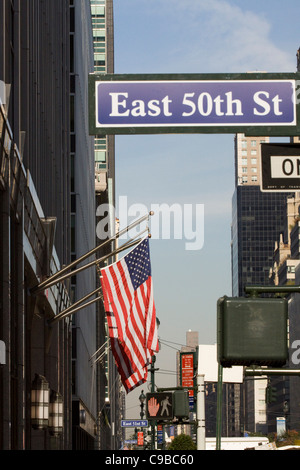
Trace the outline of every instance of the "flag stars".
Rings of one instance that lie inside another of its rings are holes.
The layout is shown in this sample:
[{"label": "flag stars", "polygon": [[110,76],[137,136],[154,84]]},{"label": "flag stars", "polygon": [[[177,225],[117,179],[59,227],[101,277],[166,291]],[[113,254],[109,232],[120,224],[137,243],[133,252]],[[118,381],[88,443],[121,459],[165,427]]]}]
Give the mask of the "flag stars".
[{"label": "flag stars", "polygon": [[147,279],[151,274],[151,270],[149,252],[149,243],[148,238],[142,242],[133,250],[125,257],[132,283],[135,289],[140,285],[147,280]]}]

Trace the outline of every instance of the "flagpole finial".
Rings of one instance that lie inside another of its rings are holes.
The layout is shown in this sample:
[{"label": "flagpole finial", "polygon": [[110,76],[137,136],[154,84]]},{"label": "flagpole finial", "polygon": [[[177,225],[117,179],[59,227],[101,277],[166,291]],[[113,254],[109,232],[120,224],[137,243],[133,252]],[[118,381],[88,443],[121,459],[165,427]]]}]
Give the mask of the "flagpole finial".
[{"label": "flagpole finial", "polygon": [[151,233],[149,233],[148,236],[148,238],[151,238]]},{"label": "flagpole finial", "polygon": [[154,211],[150,211],[149,214],[150,216],[154,215]]}]

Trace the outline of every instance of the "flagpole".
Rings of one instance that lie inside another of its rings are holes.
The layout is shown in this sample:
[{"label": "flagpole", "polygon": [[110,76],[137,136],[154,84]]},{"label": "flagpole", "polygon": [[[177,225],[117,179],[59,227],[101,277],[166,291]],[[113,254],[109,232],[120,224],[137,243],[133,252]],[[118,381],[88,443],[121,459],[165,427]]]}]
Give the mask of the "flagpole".
[{"label": "flagpole", "polygon": [[67,278],[71,277],[88,268],[105,260],[110,257],[123,251],[123,250],[131,247],[138,243],[140,239],[130,243],[129,241],[120,247],[106,255],[87,264],[60,277],[53,279],[53,277],[49,278],[49,279],[32,290],[32,293],[36,294],[41,291],[46,289],[57,283],[61,282]]},{"label": "flagpole", "polygon": [[96,352],[92,354],[89,359],[90,360],[96,355],[97,355],[99,351],[100,351],[104,348],[106,348],[107,343],[108,345],[108,340],[107,340],[95,351]]},{"label": "flagpole", "polygon": [[[102,290],[102,287],[99,287],[92,292],[88,294],[67,308],[52,318],[48,321],[48,324],[51,324],[56,322],[63,318],[69,314],[72,314],[68,312],[70,312],[79,305],[93,295],[97,294],[98,293]],[[102,295],[101,297],[98,298],[102,298]]]},{"label": "flagpole", "polygon": [[107,354],[107,350],[111,348],[110,347],[109,344],[105,349],[94,361],[92,365],[94,366],[99,360],[101,360],[104,355]]},{"label": "flagpole", "polygon": [[[102,290],[102,286],[85,296],[64,310],[48,321],[48,324],[52,324],[74,313],[80,309],[92,303],[92,301],[79,308],[73,309],[93,295],[97,294]],[[90,265],[99,263],[108,257],[109,257],[131,247],[139,243],[141,239],[137,239],[139,240],[129,241],[127,242],[118,249],[106,256],[97,260],[95,262],[88,264]],[[53,281],[51,285],[56,283],[62,280],[69,275],[65,275],[58,279]],[[101,299],[103,299],[103,296],[99,296],[96,300],[95,298],[94,301]],[[74,275],[79,270],[75,270],[70,274]],[[88,267],[87,265],[84,267]]]},{"label": "flagpole", "polygon": [[[99,296],[94,299],[91,300],[83,305],[79,306],[76,308],[71,308],[73,309],[65,313],[64,311],[59,314],[52,319],[53,321],[53,323],[62,319],[62,318],[66,318],[64,317],[72,315],[75,313],[79,310],[84,308],[100,300],[102,300],[102,297]],[[59,319],[58,317],[59,315]]]},{"label": "flagpole", "polygon": [[96,246],[96,247],[68,265],[61,269],[44,281],[38,284],[31,289],[32,293],[42,290],[50,284],[48,283],[57,278],[72,268],[92,255],[112,241],[118,238],[130,230],[137,225],[141,223],[148,218],[154,214],[152,210],[148,214],[142,217],[125,228],[115,234],[115,235],[108,239],[100,245]]}]

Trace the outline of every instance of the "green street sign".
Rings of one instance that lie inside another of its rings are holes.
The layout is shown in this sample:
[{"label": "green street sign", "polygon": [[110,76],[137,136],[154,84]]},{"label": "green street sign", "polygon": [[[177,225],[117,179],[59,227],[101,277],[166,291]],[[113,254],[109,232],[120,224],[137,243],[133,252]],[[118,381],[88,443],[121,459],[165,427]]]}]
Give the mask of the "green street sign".
[{"label": "green street sign", "polygon": [[89,123],[91,135],[122,134],[200,133],[244,133],[248,135],[297,135],[299,131],[299,108],[298,104],[299,82],[300,73],[283,73],[279,74],[261,73],[245,74],[173,74],[131,75],[89,74]]}]

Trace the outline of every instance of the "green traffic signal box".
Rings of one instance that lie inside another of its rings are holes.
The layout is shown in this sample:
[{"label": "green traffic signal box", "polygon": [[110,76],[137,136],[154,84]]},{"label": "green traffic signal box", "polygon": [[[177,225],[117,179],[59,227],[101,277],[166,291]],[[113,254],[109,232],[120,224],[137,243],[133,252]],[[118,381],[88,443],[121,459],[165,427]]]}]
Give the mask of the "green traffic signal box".
[{"label": "green traffic signal box", "polygon": [[283,298],[231,298],[226,296],[218,300],[217,309],[218,347],[218,362],[224,367],[230,367],[234,365],[252,366],[251,365],[274,367],[281,367],[285,365],[288,358],[288,309],[287,300]]}]

